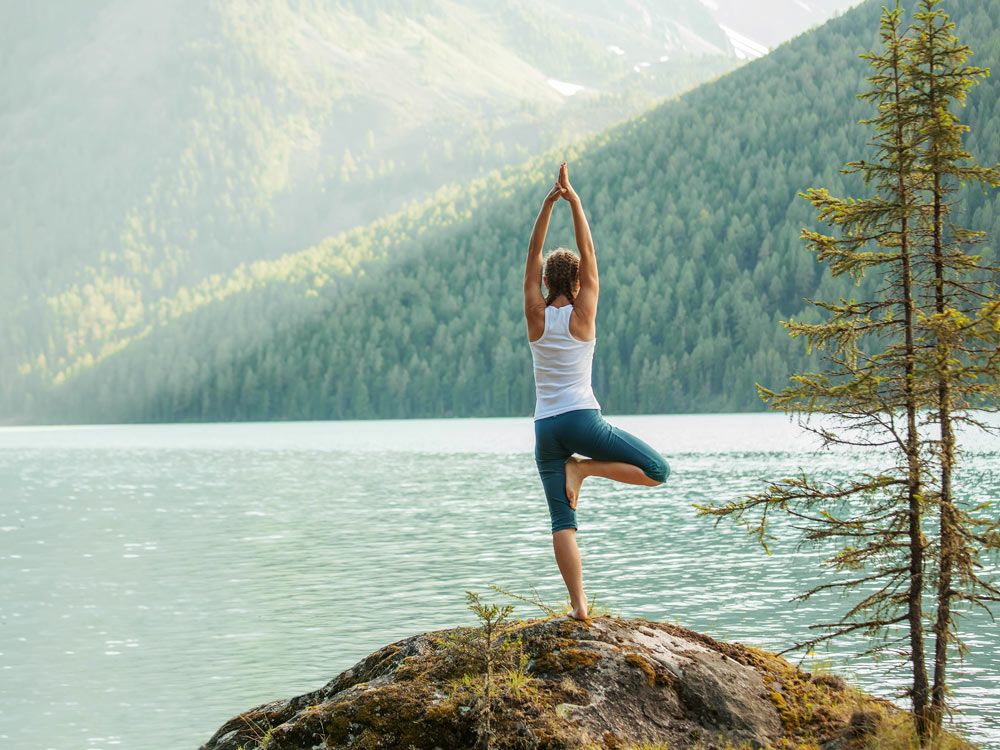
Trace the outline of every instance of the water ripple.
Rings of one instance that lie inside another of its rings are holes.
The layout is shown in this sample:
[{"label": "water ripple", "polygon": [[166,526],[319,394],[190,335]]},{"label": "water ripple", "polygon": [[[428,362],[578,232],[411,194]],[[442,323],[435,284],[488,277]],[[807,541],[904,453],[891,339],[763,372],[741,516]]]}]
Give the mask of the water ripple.
[{"label": "water ripple", "polygon": [[[111,428],[0,429],[0,672],[0,736],[9,746],[65,749],[122,747],[196,747],[230,716],[253,705],[314,689],[377,647],[424,630],[472,622],[462,593],[496,584],[558,604],[566,596],[553,559],[546,505],[531,453],[531,421],[522,419],[239,425],[124,426]],[[578,510],[587,591],[620,614],[675,621],[717,637],[780,650],[813,633],[808,625],[839,615],[846,602],[832,590],[795,604],[792,596],[830,578],[822,563],[829,550],[796,547],[796,533],[786,528],[769,557],[740,526],[699,517],[691,503],[730,500],[801,468],[831,477],[878,464],[876,455],[816,453],[797,442],[788,421],[774,415],[608,418],[665,451],[674,473],[660,488],[625,487],[602,479],[587,480]],[[968,712],[959,719],[975,741],[1000,743],[1000,635],[982,613],[969,613],[960,626],[972,653],[952,668],[954,698]],[[865,644],[849,638],[812,655],[863,687],[892,699],[905,687],[906,674],[890,662],[847,658]],[[969,445],[958,483],[970,502],[996,498],[1000,485],[995,469],[1000,447],[984,443]]]}]

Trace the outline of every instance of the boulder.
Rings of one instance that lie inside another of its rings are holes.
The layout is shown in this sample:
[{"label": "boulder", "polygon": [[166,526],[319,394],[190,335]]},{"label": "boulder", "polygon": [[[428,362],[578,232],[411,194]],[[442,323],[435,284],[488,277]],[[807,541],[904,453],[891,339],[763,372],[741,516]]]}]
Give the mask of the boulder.
[{"label": "boulder", "polygon": [[858,710],[880,715],[897,709],[890,703],[861,693],[835,677],[804,673],[772,653],[737,643],[722,642],[671,623],[601,616],[585,623],[566,617],[517,620],[493,634],[475,626],[417,634],[379,649],[313,692],[253,707],[224,723],[200,750],[308,750],[324,748],[381,748],[457,750],[463,748],[624,748],[659,742],[670,748],[795,747],[806,744],[828,748],[860,747],[865,735],[855,718]]}]

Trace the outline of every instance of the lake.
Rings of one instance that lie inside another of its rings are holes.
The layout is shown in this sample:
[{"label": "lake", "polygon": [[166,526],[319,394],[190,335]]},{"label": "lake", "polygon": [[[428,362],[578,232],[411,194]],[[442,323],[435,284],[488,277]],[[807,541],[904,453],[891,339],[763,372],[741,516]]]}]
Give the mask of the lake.
[{"label": "lake", "polygon": [[[475,622],[465,605],[465,590],[487,593],[491,583],[561,605],[566,593],[554,562],[546,504],[533,459],[533,425],[529,418],[0,428],[0,745],[17,750],[196,749],[228,718],[257,704],[314,690],[384,644],[427,630]],[[838,617],[853,600],[832,592],[795,605],[790,598],[831,577],[820,548],[796,548],[797,534],[789,527],[768,557],[740,525],[699,516],[691,503],[731,500],[802,468],[833,479],[878,461],[869,452],[815,452],[813,440],[782,414],[695,416],[606,416],[663,452],[673,469],[667,484],[654,488],[627,486],[592,477],[584,485],[578,511],[586,590],[617,614],[669,620],[719,638],[780,650],[815,633],[808,625]],[[1000,747],[1000,628],[983,614],[969,614],[959,627],[972,652],[950,669],[964,732],[985,746]],[[891,698],[907,677],[894,660],[849,659],[865,644],[845,639],[808,656],[875,694]],[[1000,439],[979,435],[963,439],[966,456],[956,483],[963,499],[982,501],[1000,495]],[[520,604],[518,614],[535,617],[540,612]]]}]

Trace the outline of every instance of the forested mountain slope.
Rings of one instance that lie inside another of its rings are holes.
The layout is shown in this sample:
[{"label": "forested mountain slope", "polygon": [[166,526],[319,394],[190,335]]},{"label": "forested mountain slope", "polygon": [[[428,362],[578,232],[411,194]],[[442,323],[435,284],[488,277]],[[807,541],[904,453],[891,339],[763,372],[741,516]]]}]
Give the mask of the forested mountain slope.
[{"label": "forested mountain slope", "polygon": [[[799,229],[814,224],[811,207],[795,193],[816,184],[844,194],[861,188],[838,172],[844,161],[864,155],[867,131],[856,122],[871,112],[856,96],[869,69],[857,54],[876,45],[879,4],[872,1],[721,79],[571,150],[571,176],[588,209],[601,262],[602,289],[594,370],[595,391],[608,413],[758,409],[754,381],[777,385],[804,361],[800,343],[789,340],[777,321],[804,311],[804,297],[827,297],[845,287],[826,278],[799,240]],[[533,398],[531,367],[521,316],[521,281],[527,234],[562,152],[444,192],[426,205],[329,240],[306,252],[245,268],[187,291],[158,312],[165,323],[94,365],[82,362],[55,377],[62,384],[33,403],[34,418],[97,421],[130,420],[317,418],[530,414]],[[948,4],[962,37],[976,52],[974,63],[996,68],[1000,51],[1000,0]],[[994,163],[1000,157],[998,89],[993,77],[975,89],[962,118],[973,127],[967,144],[980,161]],[[966,197],[972,225],[1000,236],[998,196],[975,192]],[[547,246],[573,244],[568,212],[564,206],[554,219]]]},{"label": "forested mountain slope", "polygon": [[0,11],[0,124],[6,137],[0,142],[5,188],[0,210],[0,389],[11,387],[10,369],[42,358],[41,371],[62,369],[65,359],[84,358],[155,320],[157,302],[213,273],[229,273],[240,262],[275,257],[387,214],[451,181],[466,181],[636,115],[657,100],[735,67],[744,56],[699,0],[660,2],[529,2],[522,0],[322,0],[315,2],[187,0],[165,3],[148,0],[56,0],[43,3],[6,3]]}]

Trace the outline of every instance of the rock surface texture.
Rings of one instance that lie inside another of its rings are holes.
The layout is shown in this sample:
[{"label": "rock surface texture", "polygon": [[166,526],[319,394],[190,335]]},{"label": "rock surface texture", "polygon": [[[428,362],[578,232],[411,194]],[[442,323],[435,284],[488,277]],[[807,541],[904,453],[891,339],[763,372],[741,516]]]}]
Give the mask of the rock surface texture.
[{"label": "rock surface texture", "polygon": [[860,746],[867,724],[856,720],[867,713],[877,716],[893,710],[892,705],[848,687],[837,676],[805,674],[774,654],[736,643],[725,643],[670,623],[599,616],[586,624],[566,617],[515,621],[493,637],[477,626],[425,633],[383,647],[314,692],[257,706],[227,721],[200,750],[298,750],[326,748],[383,748],[456,750],[462,748],[628,748],[648,742],[671,748],[820,748],[830,750]]}]

